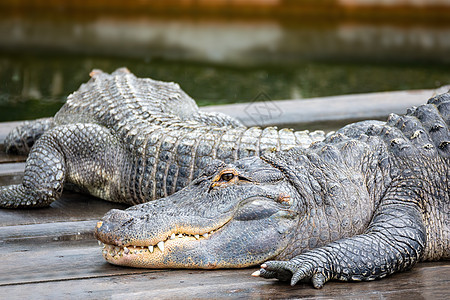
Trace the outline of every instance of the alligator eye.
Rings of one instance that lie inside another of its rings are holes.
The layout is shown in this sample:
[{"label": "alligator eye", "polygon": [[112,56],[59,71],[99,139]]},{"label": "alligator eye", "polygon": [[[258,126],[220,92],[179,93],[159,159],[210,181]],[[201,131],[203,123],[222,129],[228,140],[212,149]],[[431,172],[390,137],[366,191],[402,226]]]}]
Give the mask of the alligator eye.
[{"label": "alligator eye", "polygon": [[234,174],[232,173],[225,173],[221,175],[221,180],[225,181],[229,181],[233,179],[234,178]]}]

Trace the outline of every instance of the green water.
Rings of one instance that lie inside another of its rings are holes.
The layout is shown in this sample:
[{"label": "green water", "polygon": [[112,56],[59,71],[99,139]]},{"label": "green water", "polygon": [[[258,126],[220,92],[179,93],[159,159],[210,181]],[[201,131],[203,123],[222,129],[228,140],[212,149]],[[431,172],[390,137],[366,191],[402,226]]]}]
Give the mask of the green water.
[{"label": "green water", "polygon": [[402,64],[383,63],[307,62],[276,66],[272,65],[260,65],[248,67],[231,67],[218,64],[193,63],[174,61],[135,59],[105,58],[78,56],[15,55],[3,53],[0,57],[0,121],[31,119],[53,115],[61,106],[68,95],[89,79],[89,72],[95,68],[110,72],[120,67],[126,66],[139,77],[149,77],[160,80],[178,82],[185,91],[195,99],[200,106],[251,101],[261,92],[265,92],[272,99],[294,99],[369,92],[416,89],[431,89],[450,83],[450,67],[446,65],[421,63],[417,64],[412,63]]}]

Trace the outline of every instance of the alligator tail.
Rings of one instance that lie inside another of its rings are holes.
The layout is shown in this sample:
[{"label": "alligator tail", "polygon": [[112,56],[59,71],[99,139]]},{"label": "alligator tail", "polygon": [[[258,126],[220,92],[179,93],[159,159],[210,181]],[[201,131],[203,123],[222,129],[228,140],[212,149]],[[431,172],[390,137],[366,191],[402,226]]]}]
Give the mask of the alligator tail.
[{"label": "alligator tail", "polygon": [[54,126],[54,122],[53,118],[42,118],[36,120],[23,122],[23,124],[13,129],[6,137],[4,142],[6,153],[11,154],[18,154],[27,155],[34,144],[42,135],[42,134],[50,129]]}]

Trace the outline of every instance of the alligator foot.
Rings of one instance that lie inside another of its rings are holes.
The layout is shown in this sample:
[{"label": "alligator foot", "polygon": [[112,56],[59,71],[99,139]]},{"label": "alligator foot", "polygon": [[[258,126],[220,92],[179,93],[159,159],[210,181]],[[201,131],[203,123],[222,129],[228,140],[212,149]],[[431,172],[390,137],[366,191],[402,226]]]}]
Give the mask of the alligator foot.
[{"label": "alligator foot", "polygon": [[310,280],[315,288],[320,289],[330,278],[328,272],[316,262],[309,260],[301,255],[290,261],[269,261],[261,265],[261,269],[253,273],[252,276],[259,276],[268,279],[275,278],[281,281],[289,281],[292,286],[296,284],[301,280]]},{"label": "alligator foot", "polygon": [[290,279],[290,284],[293,286],[301,280],[306,279],[310,279],[312,282],[314,287],[319,289],[322,288],[325,282],[329,280],[323,274],[320,268],[313,268],[312,265],[308,266],[300,266],[295,264],[289,261],[269,261],[261,265],[261,270],[255,272],[251,275],[262,277],[268,279],[275,278],[281,281],[289,281]]},{"label": "alligator foot", "polygon": [[15,185],[3,187],[0,187],[0,208],[34,208],[45,207],[49,205],[55,198],[52,190],[45,191],[35,192],[21,184],[22,185]]}]

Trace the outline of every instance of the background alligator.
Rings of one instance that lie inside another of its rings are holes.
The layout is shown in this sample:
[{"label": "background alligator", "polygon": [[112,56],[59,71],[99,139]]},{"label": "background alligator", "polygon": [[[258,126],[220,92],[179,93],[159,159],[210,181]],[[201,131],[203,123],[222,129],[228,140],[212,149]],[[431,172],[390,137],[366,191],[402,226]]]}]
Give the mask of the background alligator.
[{"label": "background alligator", "polygon": [[26,153],[30,151],[22,184],[0,188],[0,207],[44,207],[60,197],[64,184],[68,183],[70,188],[93,195],[106,200],[131,204],[141,203],[169,195],[187,185],[213,159],[231,162],[243,157],[258,155],[265,150],[284,150],[297,146],[307,147],[311,142],[325,138],[322,131],[312,132],[255,128],[246,128],[231,117],[218,113],[201,112],[193,99],[183,92],[177,84],[137,78],[126,69],[120,69],[110,75],[95,69],[91,74],[92,79],[77,91],[69,96],[66,103],[54,117],[30,122],[12,131],[5,141],[7,151],[11,153]]},{"label": "background alligator", "polygon": [[317,289],[329,280],[372,280],[411,268],[419,261],[450,259],[450,201],[449,197],[450,115],[450,93],[431,98],[427,104],[409,110],[403,117],[392,113],[386,122],[366,121],[348,125],[323,141],[314,143],[307,149],[295,148],[285,152],[266,153],[258,157],[244,158],[231,165],[217,160],[186,188],[164,199],[135,206],[124,210],[111,210],[97,223],[96,236],[104,244],[103,255],[108,262],[120,265],[151,268],[232,268],[251,266],[272,259],[277,260],[265,262],[255,276],[288,280],[293,284],[302,279],[309,279]]}]

